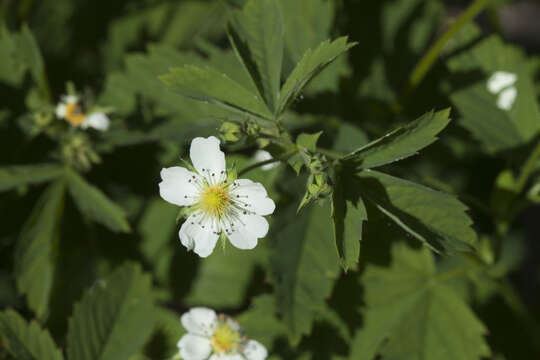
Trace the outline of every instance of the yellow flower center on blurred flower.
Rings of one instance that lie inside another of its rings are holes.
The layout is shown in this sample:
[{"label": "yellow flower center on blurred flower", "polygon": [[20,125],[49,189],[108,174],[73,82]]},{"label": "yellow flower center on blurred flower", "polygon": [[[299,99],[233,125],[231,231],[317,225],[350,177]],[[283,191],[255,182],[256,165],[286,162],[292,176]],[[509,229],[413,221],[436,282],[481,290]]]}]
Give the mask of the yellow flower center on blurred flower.
[{"label": "yellow flower center on blurred flower", "polygon": [[218,185],[208,187],[203,190],[200,200],[200,206],[202,210],[206,213],[214,217],[221,217],[227,210],[230,204],[230,196],[227,187],[223,183]]},{"label": "yellow flower center on blurred flower", "polygon": [[86,116],[78,105],[77,103],[70,103],[66,105],[65,118],[69,123],[75,126],[77,126],[81,125]]},{"label": "yellow flower center on blurred flower", "polygon": [[241,335],[239,331],[232,328],[228,322],[219,322],[212,338],[212,345],[214,352],[219,353],[228,353],[236,350],[238,346],[242,339]]}]

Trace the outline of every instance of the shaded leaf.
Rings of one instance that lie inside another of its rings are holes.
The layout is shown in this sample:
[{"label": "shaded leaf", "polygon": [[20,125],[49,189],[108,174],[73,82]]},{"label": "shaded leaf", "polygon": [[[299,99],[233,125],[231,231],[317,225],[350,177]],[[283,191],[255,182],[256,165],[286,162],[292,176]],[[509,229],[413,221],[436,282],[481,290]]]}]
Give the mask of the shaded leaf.
[{"label": "shaded leaf", "polygon": [[367,220],[367,212],[364,204],[361,198],[350,196],[354,192],[348,187],[352,185],[343,178],[351,175],[344,173],[337,173],[334,188],[332,195],[332,209],[333,231],[336,246],[341,265],[345,271],[355,267],[358,263],[360,252],[360,242],[362,238],[362,232],[363,222]]},{"label": "shaded leaf", "polygon": [[481,359],[490,355],[490,350],[484,339],[487,330],[463,300],[452,291],[445,282],[460,273],[436,273],[432,256],[425,248],[421,250],[411,250],[403,243],[396,243],[392,250],[392,264],[390,268],[383,268],[369,265],[363,277],[366,307],[363,326],[356,334],[352,343],[351,358],[362,360],[373,360],[379,353],[383,360],[397,359],[402,360],[414,359],[471,360]]},{"label": "shaded leaf", "polygon": [[33,310],[38,317],[45,315],[48,308],[50,294],[53,282],[55,263],[53,250],[58,236],[58,228],[63,208],[65,185],[64,181],[58,180],[50,185],[39,200],[23,229],[15,251],[15,273],[18,291],[26,295],[29,308]]},{"label": "shaded leaf", "polygon": [[136,352],[142,347],[152,331],[154,318],[154,311],[153,298],[151,292],[151,278],[143,273],[138,265],[129,263],[120,267],[106,278],[98,281],[87,291],[79,303],[75,305],[72,316],[69,321],[67,340],[67,352],[69,360],[110,360],[125,359]]},{"label": "shaded leaf", "polygon": [[52,180],[62,175],[65,169],[61,166],[56,164],[42,164],[40,165],[25,165],[4,167],[0,168],[0,191],[8,190],[21,185],[35,184]]},{"label": "shaded leaf", "polygon": [[62,353],[56,346],[48,331],[41,329],[37,322],[33,321],[29,323],[16,312],[10,308],[0,313],[0,334],[5,340],[9,352],[18,360],[59,360],[63,359]]},{"label": "shaded leaf", "polygon": [[339,266],[332,238],[332,226],[329,205],[323,207],[314,205],[295,216],[292,208],[284,217],[294,220],[282,227],[274,236],[275,247],[271,256],[271,262],[276,288],[277,304],[293,342],[298,342],[301,336],[309,331],[315,318],[316,313],[323,310],[326,300],[339,273]]},{"label": "shaded leaf", "polygon": [[466,251],[471,251],[475,245],[477,240],[476,234],[471,227],[472,221],[466,213],[467,207],[453,196],[443,193],[409,181],[374,171],[367,170],[357,173],[358,182],[357,187],[364,199],[372,203],[383,213],[412,236],[425,243],[434,250],[443,252]]},{"label": "shaded leaf", "polygon": [[283,53],[283,34],[281,14],[278,4],[275,0],[250,0],[244,7],[242,11],[234,10],[227,28],[230,40],[236,52],[254,81],[260,95],[265,101],[271,112],[275,113],[278,101]]},{"label": "shaded leaf", "polygon": [[276,318],[275,307],[275,300],[273,296],[267,294],[254,297],[250,306],[251,307],[235,318],[246,332],[248,338],[255,339],[260,342],[268,348],[271,348],[275,338],[282,335],[286,334],[286,329],[284,324]]},{"label": "shaded leaf", "polygon": [[316,145],[319,138],[322,134],[324,132],[320,131],[319,132],[312,134],[301,133],[297,138],[296,141],[297,146],[304,148],[312,152],[316,152]]},{"label": "shaded leaf", "polygon": [[347,43],[347,37],[341,37],[332,42],[328,40],[323,42],[313,51],[308,49],[302,58],[288,78],[280,91],[279,105],[277,113],[278,115],[284,112],[290,105],[300,94],[305,86],[310,82],[312,78],[318,74],[340,55],[355,45],[357,43]]},{"label": "shaded leaf", "polygon": [[361,147],[344,157],[344,161],[352,163],[357,167],[366,169],[381,166],[393,162],[398,161],[416,154],[421,149],[428,146],[437,140],[436,135],[445,128],[449,121],[450,108],[437,112],[429,112],[418,119],[383,136]]},{"label": "shaded leaf", "polygon": [[125,217],[124,211],[97,188],[87,182],[78,174],[71,170],[67,170],[66,173],[69,191],[80,211],[91,219],[104,225],[114,232],[130,232],[130,226]]}]

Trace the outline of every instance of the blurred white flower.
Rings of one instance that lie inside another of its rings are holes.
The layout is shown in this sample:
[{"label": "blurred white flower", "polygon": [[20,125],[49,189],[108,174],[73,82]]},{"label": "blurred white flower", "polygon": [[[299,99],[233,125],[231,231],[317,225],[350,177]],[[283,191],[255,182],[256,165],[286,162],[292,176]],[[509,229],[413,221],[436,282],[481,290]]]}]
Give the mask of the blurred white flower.
[{"label": "blurred white flower", "polygon": [[184,360],[264,360],[267,356],[267,350],[263,345],[256,341],[247,339],[238,323],[230,318],[221,314],[217,315],[213,310],[202,307],[197,307],[182,315],[181,320],[182,325],[189,332],[183,336],[177,344],[180,355]]},{"label": "blurred white flower", "polygon": [[105,131],[109,129],[110,121],[106,114],[101,112],[93,112],[89,114],[85,114],[82,110],[79,104],[79,98],[74,95],[64,95],[56,108],[56,115],[59,119],[63,119],[70,123],[73,127],[80,127],[83,129],[92,128],[101,131]]},{"label": "blurred white flower", "polygon": [[498,71],[493,73],[491,77],[488,79],[487,84],[488,91],[495,95],[505,88],[512,86],[516,82],[517,78],[516,74],[503,71]]},{"label": "blurred white flower", "polygon": [[514,103],[517,96],[517,89],[513,86],[517,80],[516,74],[503,71],[497,71],[488,79],[487,84],[487,88],[490,93],[494,94],[498,94],[497,101],[496,103],[498,108],[508,111],[511,109]]},{"label": "blurred white flower", "polygon": [[189,206],[189,215],[181,227],[179,233],[181,243],[189,250],[193,250],[201,257],[206,257],[211,254],[220,235],[225,234],[232,244],[239,249],[252,249],[257,245],[258,239],[266,236],[269,228],[268,222],[263,216],[272,214],[275,208],[273,200],[269,198],[263,185],[247,179],[228,179],[226,168],[225,155],[220,149],[220,141],[214,136],[206,138],[199,137],[192,140],[190,151],[190,156],[196,172],[192,172],[183,167],[162,168],[161,175],[162,180],[159,184],[160,196],[165,200],[179,206]]},{"label": "blurred white flower", "polygon": [[[273,158],[270,153],[264,150],[257,150],[254,155],[254,159],[258,162],[266,161],[269,160],[273,159]],[[270,163],[262,166],[261,168],[263,171],[267,171],[272,169],[278,166],[280,164],[277,162],[273,163]]]},{"label": "blurred white flower", "polygon": [[500,109],[504,110],[508,110],[507,111],[511,109],[515,100],[517,96],[517,90],[515,87],[511,87],[502,91],[499,95],[497,99],[497,105]]}]

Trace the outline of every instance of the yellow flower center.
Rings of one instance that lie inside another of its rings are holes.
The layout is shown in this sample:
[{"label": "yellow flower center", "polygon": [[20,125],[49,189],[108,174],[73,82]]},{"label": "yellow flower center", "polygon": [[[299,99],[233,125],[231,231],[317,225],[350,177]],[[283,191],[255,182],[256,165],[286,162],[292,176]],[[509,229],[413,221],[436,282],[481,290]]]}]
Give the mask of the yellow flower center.
[{"label": "yellow flower center", "polygon": [[218,322],[218,324],[211,341],[214,352],[219,353],[228,353],[237,349],[238,346],[242,339],[241,335],[239,331],[231,328],[230,324],[227,322]]},{"label": "yellow flower center", "polygon": [[66,105],[66,113],[65,118],[71,125],[78,126],[81,124],[86,116],[78,105],[77,103],[70,103]]},{"label": "yellow flower center", "polygon": [[223,183],[219,185],[211,186],[203,190],[200,200],[200,205],[202,210],[208,214],[214,217],[221,217],[227,210],[230,204],[230,196],[228,190]]}]

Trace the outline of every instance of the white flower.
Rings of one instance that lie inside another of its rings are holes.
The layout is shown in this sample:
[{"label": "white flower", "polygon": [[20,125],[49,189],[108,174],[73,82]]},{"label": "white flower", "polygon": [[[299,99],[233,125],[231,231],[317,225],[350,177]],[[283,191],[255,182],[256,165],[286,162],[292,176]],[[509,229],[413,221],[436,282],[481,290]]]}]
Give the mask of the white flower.
[{"label": "white flower", "polygon": [[182,325],[189,332],[183,336],[177,344],[182,359],[187,360],[265,360],[268,354],[265,347],[257,341],[247,339],[238,323],[230,318],[221,314],[218,316],[213,310],[201,307],[197,307],[182,315],[181,320]]},{"label": "white flower", "polygon": [[79,100],[78,96],[72,95],[64,95],[56,108],[56,115],[59,119],[63,119],[69,122],[73,127],[81,127],[82,129],[93,128],[100,131],[105,131],[109,128],[110,122],[108,117],[103,112],[94,112],[86,115],[82,110],[79,104]]},{"label": "white flower", "polygon": [[508,111],[511,110],[517,96],[517,89],[513,86],[517,80],[516,74],[502,71],[497,71],[488,79],[487,84],[487,88],[490,93],[494,94],[498,94],[496,104],[499,109]]},{"label": "white flower", "polygon": [[[260,162],[265,161],[273,159],[273,158],[270,153],[264,150],[257,150],[254,155],[255,161]],[[278,166],[278,162],[274,162],[276,163],[271,163],[261,166],[262,171],[267,171],[272,169]]]},{"label": "white flower", "polygon": [[179,233],[180,241],[188,250],[192,250],[203,258],[211,254],[220,235],[225,234],[234,246],[240,249],[252,249],[257,245],[258,239],[266,236],[269,228],[268,222],[263,216],[272,214],[275,208],[274,202],[269,198],[263,185],[247,179],[228,180],[224,153],[220,149],[220,141],[215,137],[205,138],[198,137],[192,140],[190,151],[190,156],[196,173],[181,167],[162,168],[161,175],[162,180],[159,184],[160,194],[163,199],[171,203],[181,206],[190,206],[189,215],[181,227]]},{"label": "white flower", "polygon": [[89,127],[93,128],[100,131],[104,131],[108,130],[110,123],[110,121],[106,114],[105,114],[101,112],[93,112],[95,113],[90,113],[85,119],[81,125],[81,128],[85,129]]},{"label": "white flower", "polygon": [[504,110],[508,110],[507,111],[511,109],[515,100],[517,96],[517,90],[515,87],[511,87],[502,91],[499,95],[497,99],[497,105],[500,109]]},{"label": "white flower", "polygon": [[493,73],[491,77],[488,79],[487,84],[488,91],[495,95],[505,88],[513,85],[517,80],[516,74],[503,71],[498,71]]}]

